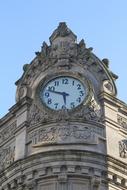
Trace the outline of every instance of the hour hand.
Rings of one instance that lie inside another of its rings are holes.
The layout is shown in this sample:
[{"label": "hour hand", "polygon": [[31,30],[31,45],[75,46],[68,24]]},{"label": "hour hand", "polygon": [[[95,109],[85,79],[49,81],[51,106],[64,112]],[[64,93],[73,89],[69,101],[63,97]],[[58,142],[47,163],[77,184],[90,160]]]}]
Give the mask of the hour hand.
[{"label": "hour hand", "polygon": [[58,94],[63,96],[64,103],[66,106],[66,97],[70,95],[69,94],[65,92],[56,91],[52,90],[49,89],[48,91],[53,93]]},{"label": "hour hand", "polygon": [[65,106],[66,104],[66,97],[70,95],[69,94],[65,92],[63,92],[63,98]]}]

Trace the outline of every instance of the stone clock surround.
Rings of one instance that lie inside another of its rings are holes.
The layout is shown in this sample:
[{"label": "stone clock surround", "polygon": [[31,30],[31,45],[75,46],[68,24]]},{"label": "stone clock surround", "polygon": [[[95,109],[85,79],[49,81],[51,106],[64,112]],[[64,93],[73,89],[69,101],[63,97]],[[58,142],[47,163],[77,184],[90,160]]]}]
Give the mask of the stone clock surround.
[{"label": "stone clock surround", "polygon": [[[16,83],[17,87],[16,98],[17,103],[10,109],[8,114],[0,120],[0,190],[29,190],[85,190],[123,190],[127,188],[127,175],[126,144],[127,132],[126,128],[127,112],[127,106],[115,97],[117,93],[114,81],[117,77],[109,70],[107,58],[101,61],[91,52],[92,48],[87,48],[83,40],[78,44],[76,41],[76,36],[67,27],[65,23],[61,23],[50,38],[50,47],[44,42],[41,51],[36,53],[36,57],[31,63],[24,66],[24,72],[22,76]],[[88,100],[73,110],[59,110],[58,112],[51,110],[40,103],[38,96],[39,86],[46,82],[52,78],[61,75],[70,76],[74,76],[80,80],[88,81],[89,91]]]}]

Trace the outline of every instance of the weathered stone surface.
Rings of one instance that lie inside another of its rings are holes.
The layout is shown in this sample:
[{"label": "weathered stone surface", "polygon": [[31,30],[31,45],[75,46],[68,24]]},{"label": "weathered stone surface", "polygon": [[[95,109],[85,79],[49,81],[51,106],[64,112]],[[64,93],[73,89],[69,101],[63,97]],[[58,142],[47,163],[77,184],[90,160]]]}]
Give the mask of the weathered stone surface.
[{"label": "weathered stone surface", "polygon": [[[76,35],[67,27],[66,23],[60,23],[58,27],[53,33],[50,38],[50,46],[44,42],[40,52],[36,52],[36,57],[31,63],[23,65],[23,75],[16,83],[17,87],[16,96],[16,104],[10,109],[8,114],[0,120],[0,190],[90,190],[127,190],[127,105],[116,98],[117,92],[116,87],[114,82],[118,77],[109,70],[109,63],[108,59],[101,60],[92,53],[92,48],[87,48],[83,39],[78,44]],[[87,97],[79,106],[71,110],[63,109],[57,111],[48,108],[40,98],[40,87],[44,86],[47,82],[58,76],[69,76],[77,79],[87,86]]]}]

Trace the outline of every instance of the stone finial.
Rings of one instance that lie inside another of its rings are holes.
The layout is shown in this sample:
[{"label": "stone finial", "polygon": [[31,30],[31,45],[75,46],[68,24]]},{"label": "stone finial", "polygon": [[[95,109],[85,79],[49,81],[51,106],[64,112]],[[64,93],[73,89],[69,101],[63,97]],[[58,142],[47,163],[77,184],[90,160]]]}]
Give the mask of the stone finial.
[{"label": "stone finial", "polygon": [[109,68],[109,60],[106,58],[105,58],[101,61],[107,66],[105,67]]},{"label": "stone finial", "polygon": [[79,46],[84,48],[85,50],[86,47],[86,45],[83,38],[79,43]]},{"label": "stone finial", "polygon": [[77,38],[77,37],[67,26],[65,22],[60,22],[58,27],[53,33],[49,39],[51,44],[52,44],[52,43],[55,39],[59,37],[63,37],[70,36],[70,37],[74,42]]},{"label": "stone finial", "polygon": [[26,72],[27,68],[28,70],[29,64],[24,64],[23,69],[24,72]]},{"label": "stone finial", "polygon": [[41,50],[44,54],[46,56],[47,55],[48,47],[47,43],[44,41],[42,45]]}]

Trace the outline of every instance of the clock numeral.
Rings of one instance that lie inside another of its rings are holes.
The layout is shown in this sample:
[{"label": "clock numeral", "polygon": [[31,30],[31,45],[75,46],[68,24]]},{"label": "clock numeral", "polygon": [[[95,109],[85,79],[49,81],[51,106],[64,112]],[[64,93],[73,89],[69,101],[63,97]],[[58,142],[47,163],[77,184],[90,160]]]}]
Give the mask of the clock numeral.
[{"label": "clock numeral", "polygon": [[52,103],[52,99],[48,99],[47,103],[50,104]]},{"label": "clock numeral", "polygon": [[77,89],[80,90],[81,90],[81,85],[79,84],[77,84]]},{"label": "clock numeral", "polygon": [[63,104],[61,108],[63,109],[66,109],[66,106],[64,105]]},{"label": "clock numeral", "polygon": [[68,79],[63,79],[62,82],[62,84],[69,84]]},{"label": "clock numeral", "polygon": [[74,86],[75,82],[76,81],[72,81],[72,85]]},{"label": "clock numeral", "polygon": [[70,103],[71,108],[74,108],[75,107],[75,103],[73,102]]},{"label": "clock numeral", "polygon": [[55,85],[54,83],[54,86],[59,86],[59,81],[54,81]]},{"label": "clock numeral", "polygon": [[54,105],[56,110],[58,107],[58,103],[55,103]]},{"label": "clock numeral", "polygon": [[45,92],[45,97],[49,98],[47,97],[49,97],[49,92]]},{"label": "clock numeral", "polygon": [[78,97],[76,101],[80,103],[81,102],[81,98],[79,96],[79,99]]},{"label": "clock numeral", "polygon": [[80,95],[81,97],[84,96],[84,92],[82,91],[80,91]]},{"label": "clock numeral", "polygon": [[50,91],[55,91],[55,87],[53,86],[49,86],[48,89]]}]

